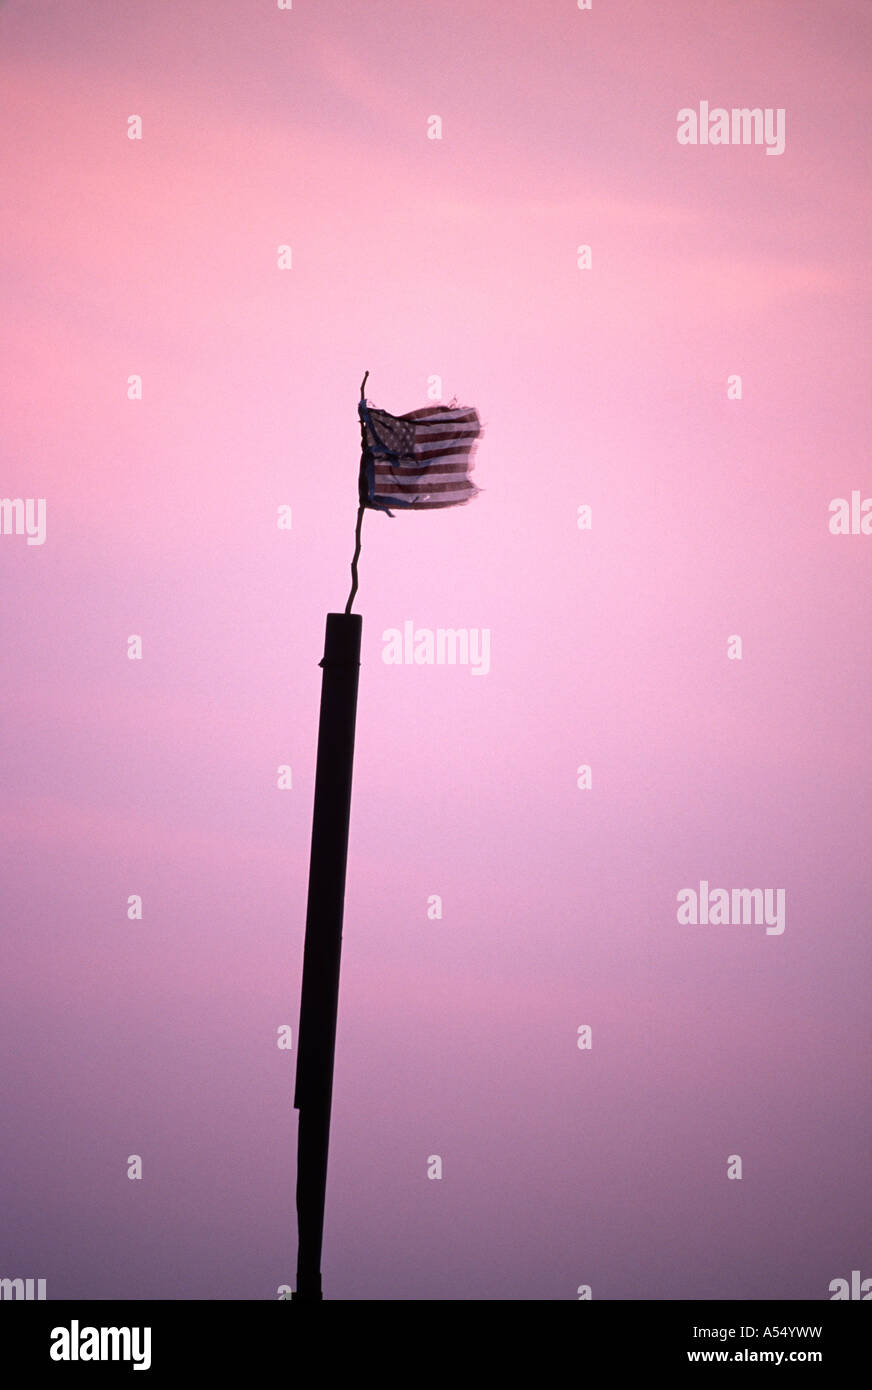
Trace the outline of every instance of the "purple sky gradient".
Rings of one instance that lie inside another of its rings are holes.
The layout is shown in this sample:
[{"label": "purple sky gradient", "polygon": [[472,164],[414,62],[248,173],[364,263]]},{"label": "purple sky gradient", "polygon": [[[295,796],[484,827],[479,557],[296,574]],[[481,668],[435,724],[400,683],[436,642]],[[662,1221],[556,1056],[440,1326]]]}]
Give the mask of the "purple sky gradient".
[{"label": "purple sky gradient", "polygon": [[[122,0],[10,3],[0,9],[2,281],[5,329],[1,497],[46,498],[46,544],[0,535],[2,764],[0,1276],[46,1276],[49,1298],[269,1299],[295,1276],[293,1054],[276,1049],[278,1025],[297,1029],[324,619],[345,604],[357,498],[358,392],[395,414],[426,404],[428,377],[482,414],[473,503],[450,511],[364,518],[359,597],[363,642],[324,1257],[325,1295],[339,1299],[571,1299],[585,1282],[596,1299],[818,1299],[855,1267],[872,1277],[869,1171],[870,536],[828,533],[830,499],[872,494],[868,452],[869,5],[857,2],[609,3],[383,0],[365,5],[198,0],[161,8]],[[677,111],[700,103],[786,109],[786,151],[677,144]],[[786,889],[786,927],[679,925],[675,894],[699,883]],[[491,630],[491,671],[384,664],[382,632],[414,625]],[[125,917],[130,893],[143,894],[143,922]],[[129,1153],[143,1155],[143,1181],[126,1178]],[[428,1155],[443,1156],[443,1181],[426,1178]],[[129,374],[143,376],[143,401],[127,400]],[[143,636],[143,661],[127,660],[130,633]],[[293,789],[276,789],[278,765],[293,766]],[[727,1181],[727,1155],[739,1153],[743,1180]],[[729,374],[742,374],[743,399],[727,400]],[[293,270],[275,267],[281,243],[293,246]],[[729,635],[742,635],[743,660],[726,659]],[[593,246],[592,270],[576,268],[580,243]],[[593,530],[577,528],[579,504],[593,507]]]}]

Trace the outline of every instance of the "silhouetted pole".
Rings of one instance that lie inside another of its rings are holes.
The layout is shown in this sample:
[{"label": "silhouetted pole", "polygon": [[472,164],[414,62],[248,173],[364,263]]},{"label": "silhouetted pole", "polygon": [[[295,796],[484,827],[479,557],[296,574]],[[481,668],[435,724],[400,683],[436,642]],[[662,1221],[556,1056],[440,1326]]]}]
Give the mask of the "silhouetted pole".
[{"label": "silhouetted pole", "polygon": [[291,1299],[322,1300],[321,1265],[345,887],[362,622],[361,615],[347,612],[327,614],[318,741],[294,1107],[299,1111],[297,1187],[298,1241],[297,1285]]}]

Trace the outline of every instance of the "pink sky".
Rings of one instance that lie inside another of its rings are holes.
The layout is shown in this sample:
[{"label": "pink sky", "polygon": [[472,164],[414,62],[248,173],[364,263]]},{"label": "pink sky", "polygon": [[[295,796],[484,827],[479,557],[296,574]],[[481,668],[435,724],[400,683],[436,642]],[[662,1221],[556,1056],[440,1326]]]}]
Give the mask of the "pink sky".
[{"label": "pink sky", "polygon": [[[869,1249],[868,1140],[869,537],[828,533],[830,499],[872,494],[868,457],[869,6],[862,3],[555,3],[230,4],[12,3],[0,10],[5,353],[1,496],[46,498],[46,544],[3,534],[2,981],[10,1130],[0,1143],[8,1261],[49,1279],[49,1297],[270,1298],[294,1273],[292,1057],[274,1049],[277,1025],[297,1025],[324,617],[345,606],[356,503],[359,391],[395,414],[423,405],[432,374],[484,420],[472,505],[431,515],[365,516],[359,599],[363,645],[324,1270],[329,1297],[571,1298],[582,1281],[600,1298],[818,1298]],[[676,892],[700,882],[786,888],[787,930],[678,926]],[[677,111],[699,104],[785,108],[786,151],[677,144]],[[381,634],[405,623],[491,630],[491,671],[385,665]],[[144,1154],[143,1183],[125,1178],[129,1152]],[[428,1154],[444,1154],[444,1182],[426,1180]],[[143,922],[126,921],[128,894],[144,895]],[[743,1182],[726,1181],[726,1157],[745,1157]],[[100,1229],[87,1247],[76,1233],[82,1212]],[[574,1046],[579,1023],[595,1030],[590,1054]],[[130,374],[143,376],[143,401],[126,399]],[[281,764],[293,766],[293,790],[275,789]],[[143,637],[143,661],[126,659],[131,633]],[[726,659],[729,635],[742,635],[743,660]],[[443,920],[426,918],[432,893],[444,897]],[[742,375],[743,399],[726,399],[730,374]],[[275,267],[280,244],[293,247],[293,269]],[[143,140],[126,138],[129,115],[142,116]],[[592,270],[577,269],[578,245],[592,246]]]}]

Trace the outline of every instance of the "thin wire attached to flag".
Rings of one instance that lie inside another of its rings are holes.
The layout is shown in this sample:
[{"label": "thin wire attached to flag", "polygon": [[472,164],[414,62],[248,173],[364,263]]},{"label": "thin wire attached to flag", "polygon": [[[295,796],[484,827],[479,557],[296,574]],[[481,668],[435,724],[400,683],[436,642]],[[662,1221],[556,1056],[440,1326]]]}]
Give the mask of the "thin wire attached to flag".
[{"label": "thin wire attached to flag", "polygon": [[[364,509],[364,505],[361,500],[358,510],[355,534],[355,550],[351,565],[352,584],[345,610],[345,614],[350,614],[353,601],[358,589],[358,577],[357,564],[361,550],[361,531]],[[361,402],[365,402],[364,389],[369,373],[367,369],[361,384]]]},{"label": "thin wire attached to flag", "polygon": [[358,509],[355,535],[356,545],[355,552],[351,563],[352,585],[344,613],[349,614],[358,588],[358,581],[357,564],[361,549],[361,530],[364,508],[361,504]]}]

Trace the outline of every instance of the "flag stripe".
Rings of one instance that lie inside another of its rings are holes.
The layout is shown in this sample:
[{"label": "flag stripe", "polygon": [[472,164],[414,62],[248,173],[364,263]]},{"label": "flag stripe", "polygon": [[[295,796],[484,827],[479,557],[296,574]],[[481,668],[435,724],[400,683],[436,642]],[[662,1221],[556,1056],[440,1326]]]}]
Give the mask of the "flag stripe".
[{"label": "flag stripe", "polygon": [[373,453],[373,461],[376,467],[422,472],[435,466],[448,468],[453,471],[472,470],[474,466],[473,455],[467,450],[450,449],[439,451],[428,451],[426,456],[405,456],[395,459],[385,453]]},{"label": "flag stripe", "polygon": [[428,493],[442,493],[468,491],[474,490],[475,486],[470,480],[435,482],[423,479],[412,485],[405,482],[401,483],[395,482],[389,479],[378,479],[376,485],[377,491],[398,496]]},{"label": "flag stripe", "polygon": [[405,483],[401,485],[388,479],[376,481],[374,490],[376,494],[390,494],[396,497],[422,495],[426,493],[455,493],[459,495],[479,490],[469,479],[453,480],[436,483],[432,483],[422,480],[414,484]]},{"label": "flag stripe", "polygon": [[433,460],[397,463],[376,457],[373,463],[377,474],[392,473],[399,477],[407,477],[411,479],[438,471],[462,474],[472,470],[472,465],[459,454],[437,455]]},{"label": "flag stripe", "polygon": [[442,438],[476,438],[479,432],[478,428],[467,422],[458,422],[455,427],[444,421],[438,421],[431,424],[419,424],[413,427],[416,439],[426,441]]},{"label": "flag stripe", "polygon": [[[412,509],[419,510],[441,508],[462,504],[472,499],[475,494],[470,494],[467,496],[448,500],[430,501],[419,501],[414,503]],[[396,499],[385,499],[389,505],[396,505]]]},{"label": "flag stripe", "polygon": [[[474,456],[473,448],[471,446],[464,448],[446,447],[436,450],[415,450],[413,457],[416,462],[425,465],[435,460],[451,461],[456,459],[467,463],[469,467],[473,467],[472,460]],[[399,466],[409,466],[403,464]]]},{"label": "flag stripe", "polygon": [[480,432],[476,421],[465,417],[456,421],[448,421],[444,419],[437,419],[419,422],[407,426],[419,437],[428,437],[440,432],[450,435],[457,436],[467,434],[474,436]]},{"label": "flag stripe", "polygon": [[465,495],[480,490],[467,480],[459,482],[455,481],[451,482],[430,484],[422,482],[415,486],[406,485],[401,488],[391,484],[377,481],[373,490],[376,495],[390,495],[396,498],[443,494],[453,493],[457,495]]},{"label": "flag stripe", "polygon": [[475,440],[457,441],[447,440],[437,444],[430,441],[418,443],[406,449],[394,449],[386,443],[383,446],[374,441],[369,451],[374,457],[385,459],[394,459],[399,462],[432,457],[437,458],[445,454],[454,454],[460,457],[469,457],[475,448]]},{"label": "flag stripe", "polygon": [[419,437],[412,446],[412,451],[415,456],[427,452],[439,452],[447,447],[454,448],[471,449],[478,434],[463,434],[459,433],[442,433]]},{"label": "flag stripe", "polygon": [[[474,443],[480,432],[476,430],[446,430],[442,426],[438,431],[426,432],[419,428],[414,431],[414,438],[410,446],[412,450],[431,449],[438,445],[451,444],[460,444],[468,448]],[[367,430],[370,447],[375,451],[394,451],[394,445],[390,438],[385,438],[380,442]]]}]

